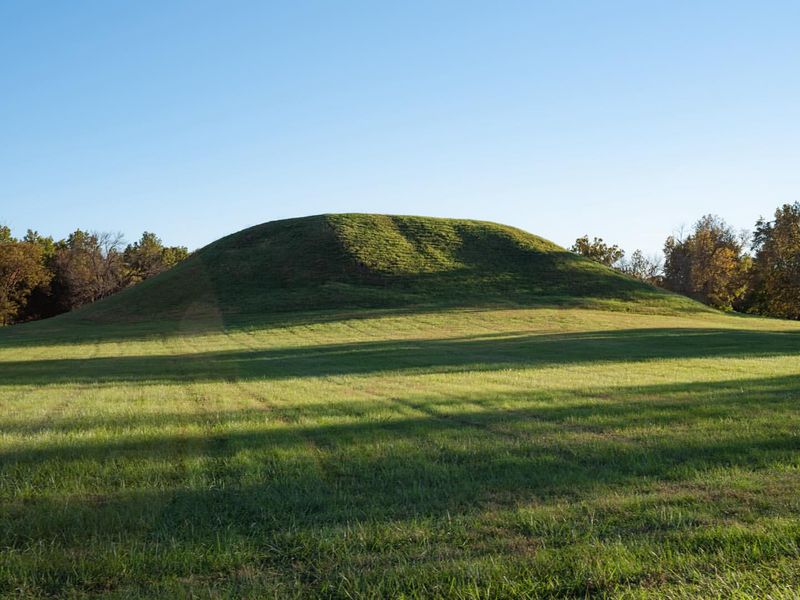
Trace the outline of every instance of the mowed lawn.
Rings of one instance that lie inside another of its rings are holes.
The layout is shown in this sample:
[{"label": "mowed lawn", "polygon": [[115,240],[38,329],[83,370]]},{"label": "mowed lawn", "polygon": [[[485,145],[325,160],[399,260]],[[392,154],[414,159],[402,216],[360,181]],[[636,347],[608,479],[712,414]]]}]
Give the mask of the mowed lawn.
[{"label": "mowed lawn", "polygon": [[0,594],[9,597],[166,597],[509,598],[610,596],[617,597],[797,597],[800,577],[800,330],[796,323],[709,314],[653,315],[594,310],[545,308],[348,314],[317,313],[267,325],[222,330],[212,319],[186,322],[167,333],[145,326],[88,329],[59,320],[0,331]]}]

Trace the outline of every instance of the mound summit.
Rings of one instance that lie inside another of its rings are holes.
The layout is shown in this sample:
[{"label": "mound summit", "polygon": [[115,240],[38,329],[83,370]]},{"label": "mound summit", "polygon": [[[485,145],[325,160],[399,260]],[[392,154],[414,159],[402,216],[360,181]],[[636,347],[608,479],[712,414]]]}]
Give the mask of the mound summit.
[{"label": "mound summit", "polygon": [[264,223],[227,236],[197,251],[173,269],[111,297],[72,313],[72,318],[96,321],[186,319],[195,314],[217,313],[225,322],[250,316],[292,311],[366,308],[468,306],[607,305],[617,303],[678,309],[695,305],[691,301],[657,289],[570,252],[546,240],[512,227],[482,221],[367,214],[327,214]]}]

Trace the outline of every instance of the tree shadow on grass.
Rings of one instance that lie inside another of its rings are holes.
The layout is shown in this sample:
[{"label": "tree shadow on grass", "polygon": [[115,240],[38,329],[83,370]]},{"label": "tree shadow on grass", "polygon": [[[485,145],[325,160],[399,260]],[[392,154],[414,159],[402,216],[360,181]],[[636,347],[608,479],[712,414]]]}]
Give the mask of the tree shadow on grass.
[{"label": "tree shadow on grass", "polygon": [[487,371],[510,368],[531,368],[585,363],[628,362],[668,359],[758,357],[800,354],[800,333],[719,329],[652,328],[557,334],[503,334],[454,338],[345,343],[309,347],[205,352],[191,352],[191,348],[179,348],[175,354],[71,359],[57,359],[2,362],[0,385],[39,385],[73,383],[97,383],[101,384],[205,382],[261,379],[265,380],[394,372],[432,373],[454,371]]},{"label": "tree shadow on grass", "polygon": [[[474,513],[487,505],[564,498],[578,499],[607,490],[687,479],[713,469],[765,469],[797,466],[800,449],[795,404],[800,376],[705,384],[699,388],[671,385],[606,390],[615,398],[596,406],[579,397],[576,402],[502,410],[492,406],[497,399],[476,394],[467,398],[471,411],[455,411],[448,402],[428,402],[417,397],[385,399],[396,411],[392,417],[366,415],[350,422],[265,425],[227,415],[221,421],[237,426],[206,433],[129,434],[97,441],[90,436],[39,447],[11,449],[0,454],[4,480],[11,486],[15,478],[36,479],[39,468],[75,473],[71,465],[82,465],[88,475],[101,465],[136,465],[141,481],[172,482],[155,488],[136,482],[99,497],[37,498],[1,507],[3,543],[12,546],[58,534],[68,544],[90,537],[117,536],[133,530],[149,539],[212,539],[220,531],[244,536],[282,533],[291,529]],[[643,434],[641,426],[657,425]]]},{"label": "tree shadow on grass", "polygon": [[[351,310],[288,311],[265,314],[249,314],[231,315],[223,322],[220,313],[214,314],[214,306],[206,306],[203,310],[206,315],[192,315],[187,319],[178,314],[166,317],[127,321],[121,317],[115,322],[99,322],[71,313],[52,318],[0,328],[0,346],[5,348],[45,346],[64,346],[114,342],[146,342],[179,339],[188,334],[209,335],[251,330],[276,330],[352,320],[365,320],[386,317],[421,316],[440,313],[448,308],[443,306],[380,308],[366,309],[355,307]],[[455,308],[455,312],[479,312],[501,308],[521,308],[507,304],[495,306]]]},{"label": "tree shadow on grass", "polygon": [[[50,415],[40,419],[7,420],[0,425],[0,433],[30,435],[48,432],[64,434],[111,432],[124,436],[141,429],[182,427],[186,428],[228,426],[277,425],[301,429],[309,421],[363,420],[365,426],[371,427],[370,421],[379,420],[389,429],[392,425],[383,412],[394,405],[399,416],[417,412],[468,421],[468,415],[448,414],[465,407],[478,411],[484,419],[522,423],[533,419],[539,426],[548,423],[557,428],[566,419],[583,423],[584,428],[621,428],[644,424],[668,426],[676,422],[690,424],[699,419],[717,419],[732,416],[731,410],[759,412],[794,409],[800,391],[800,374],[777,377],[672,383],[584,388],[529,389],[488,396],[480,390],[472,394],[461,391],[457,397],[381,397],[357,400],[329,400],[309,401],[298,404],[276,404],[265,398],[263,407],[231,410],[198,407],[197,411],[164,411],[137,413],[68,416]],[[71,454],[69,448],[51,447],[34,452],[41,457]],[[149,439],[131,446],[114,444],[113,448],[127,449],[151,446]],[[326,425],[324,429],[336,435],[338,425]],[[354,424],[348,424],[344,430],[358,430]],[[4,453],[0,450],[0,456],[27,456]]]}]

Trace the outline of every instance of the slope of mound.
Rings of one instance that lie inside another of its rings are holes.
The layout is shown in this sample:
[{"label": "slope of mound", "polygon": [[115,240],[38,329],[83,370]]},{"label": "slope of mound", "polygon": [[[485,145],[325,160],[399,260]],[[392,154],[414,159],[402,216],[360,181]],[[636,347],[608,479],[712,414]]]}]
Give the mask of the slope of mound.
[{"label": "slope of mound", "polygon": [[697,308],[694,302],[656,289],[572,253],[548,241],[511,227],[481,221],[361,214],[335,214],[270,222],[229,235],[199,250],[174,269],[105,300],[73,313],[74,318],[104,321],[189,318],[196,315],[215,315],[226,321],[237,317],[291,311],[377,307],[523,305],[592,305],[622,302],[668,310]]}]

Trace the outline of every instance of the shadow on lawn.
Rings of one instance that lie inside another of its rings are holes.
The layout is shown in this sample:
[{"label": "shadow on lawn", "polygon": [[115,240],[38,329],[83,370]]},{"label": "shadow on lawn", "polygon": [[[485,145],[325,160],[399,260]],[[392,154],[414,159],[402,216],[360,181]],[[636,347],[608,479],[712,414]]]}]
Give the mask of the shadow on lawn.
[{"label": "shadow on lawn", "polygon": [[[2,539],[11,546],[58,534],[66,543],[78,543],[87,536],[115,536],[133,532],[153,538],[213,539],[218,532],[254,536],[329,525],[470,513],[492,504],[511,504],[532,499],[575,498],[634,483],[640,488],[656,481],[683,481],[707,470],[722,468],[775,468],[779,465],[797,465],[800,442],[794,420],[800,376],[702,384],[694,389],[681,384],[605,390],[614,397],[597,406],[583,399],[567,406],[560,400],[549,406],[501,410],[494,405],[498,398],[477,395],[464,399],[472,410],[453,410],[451,403],[463,399],[430,402],[411,397],[384,399],[397,412],[395,417],[371,418],[369,412],[347,423],[265,425],[253,411],[237,421],[236,413],[222,415],[220,423],[236,423],[235,429],[205,433],[159,434],[142,438],[122,435],[99,442],[88,439],[0,453],[7,478],[35,476],[37,469],[54,461],[70,473],[75,465],[137,465],[141,481],[162,481],[162,489],[136,489],[99,496],[52,500],[42,497],[0,508]],[[163,423],[205,425],[204,416],[171,416]],[[751,422],[747,428],[736,427],[735,422]]]},{"label": "shadow on lawn", "polygon": [[[170,314],[126,321],[125,316],[113,313],[111,320],[99,321],[84,317],[78,313],[69,313],[52,318],[0,328],[0,347],[64,346],[114,342],[141,342],[171,340],[189,334],[209,335],[251,330],[277,330],[344,321],[368,320],[385,317],[403,317],[447,314],[456,320],[468,314],[505,310],[554,309],[575,309],[579,308],[613,310],[615,300],[568,295],[561,297],[546,297],[537,302],[516,303],[506,298],[483,298],[481,302],[461,302],[457,301],[415,304],[411,306],[380,306],[374,307],[354,305],[350,309],[293,310],[277,307],[271,312],[258,311],[224,315],[217,301],[202,305],[197,314]],[[715,310],[691,302],[686,306],[661,307],[662,314],[683,315],[717,314]],[[649,296],[644,292],[641,306],[631,297],[626,300],[625,311],[649,315],[654,311],[645,301]],[[731,313],[730,318],[750,319],[754,317]]]},{"label": "shadow on lawn", "polygon": [[[114,432],[121,440],[108,447],[111,452],[143,449],[151,445],[150,439],[132,443],[123,437],[138,429],[179,427],[188,428],[213,428],[221,425],[263,428],[267,426],[295,427],[302,432],[304,422],[319,420],[363,420],[365,426],[372,427],[371,421],[379,421],[389,430],[395,425],[381,414],[393,405],[399,416],[421,413],[469,423],[469,416],[447,414],[451,410],[465,407],[479,412],[483,419],[493,422],[534,423],[545,430],[559,430],[566,419],[579,423],[587,432],[644,425],[670,426],[676,423],[692,426],[697,420],[730,418],[745,411],[762,414],[766,411],[794,409],[800,392],[800,375],[773,378],[735,379],[727,381],[603,387],[588,389],[529,389],[488,397],[482,392],[434,399],[386,397],[355,400],[322,400],[289,405],[274,403],[250,390],[253,399],[263,403],[263,407],[237,410],[207,410],[172,412],[96,416],[85,414],[67,417],[48,414],[45,418],[2,423],[1,433],[32,435],[46,432],[94,434],[101,430]],[[37,461],[59,456],[67,457],[82,456],[80,445],[64,447],[50,447],[14,453],[0,453],[0,458],[28,461]],[[337,436],[337,425],[327,425],[318,429]],[[347,424],[344,431],[358,431],[357,425]],[[507,406],[499,411],[498,402]],[[525,407],[507,408],[522,403]]]},{"label": "shadow on lawn", "polygon": [[211,352],[191,352],[190,337],[184,346],[176,345],[175,354],[164,355],[18,361],[3,361],[0,385],[42,385],[62,383],[188,382],[289,378],[364,374],[387,371],[407,371],[424,373],[552,366],[579,363],[623,362],[678,358],[762,357],[800,354],[800,334],[794,333],[716,329],[653,328],[647,329],[558,334],[505,334],[457,338],[347,343],[297,348]]}]

